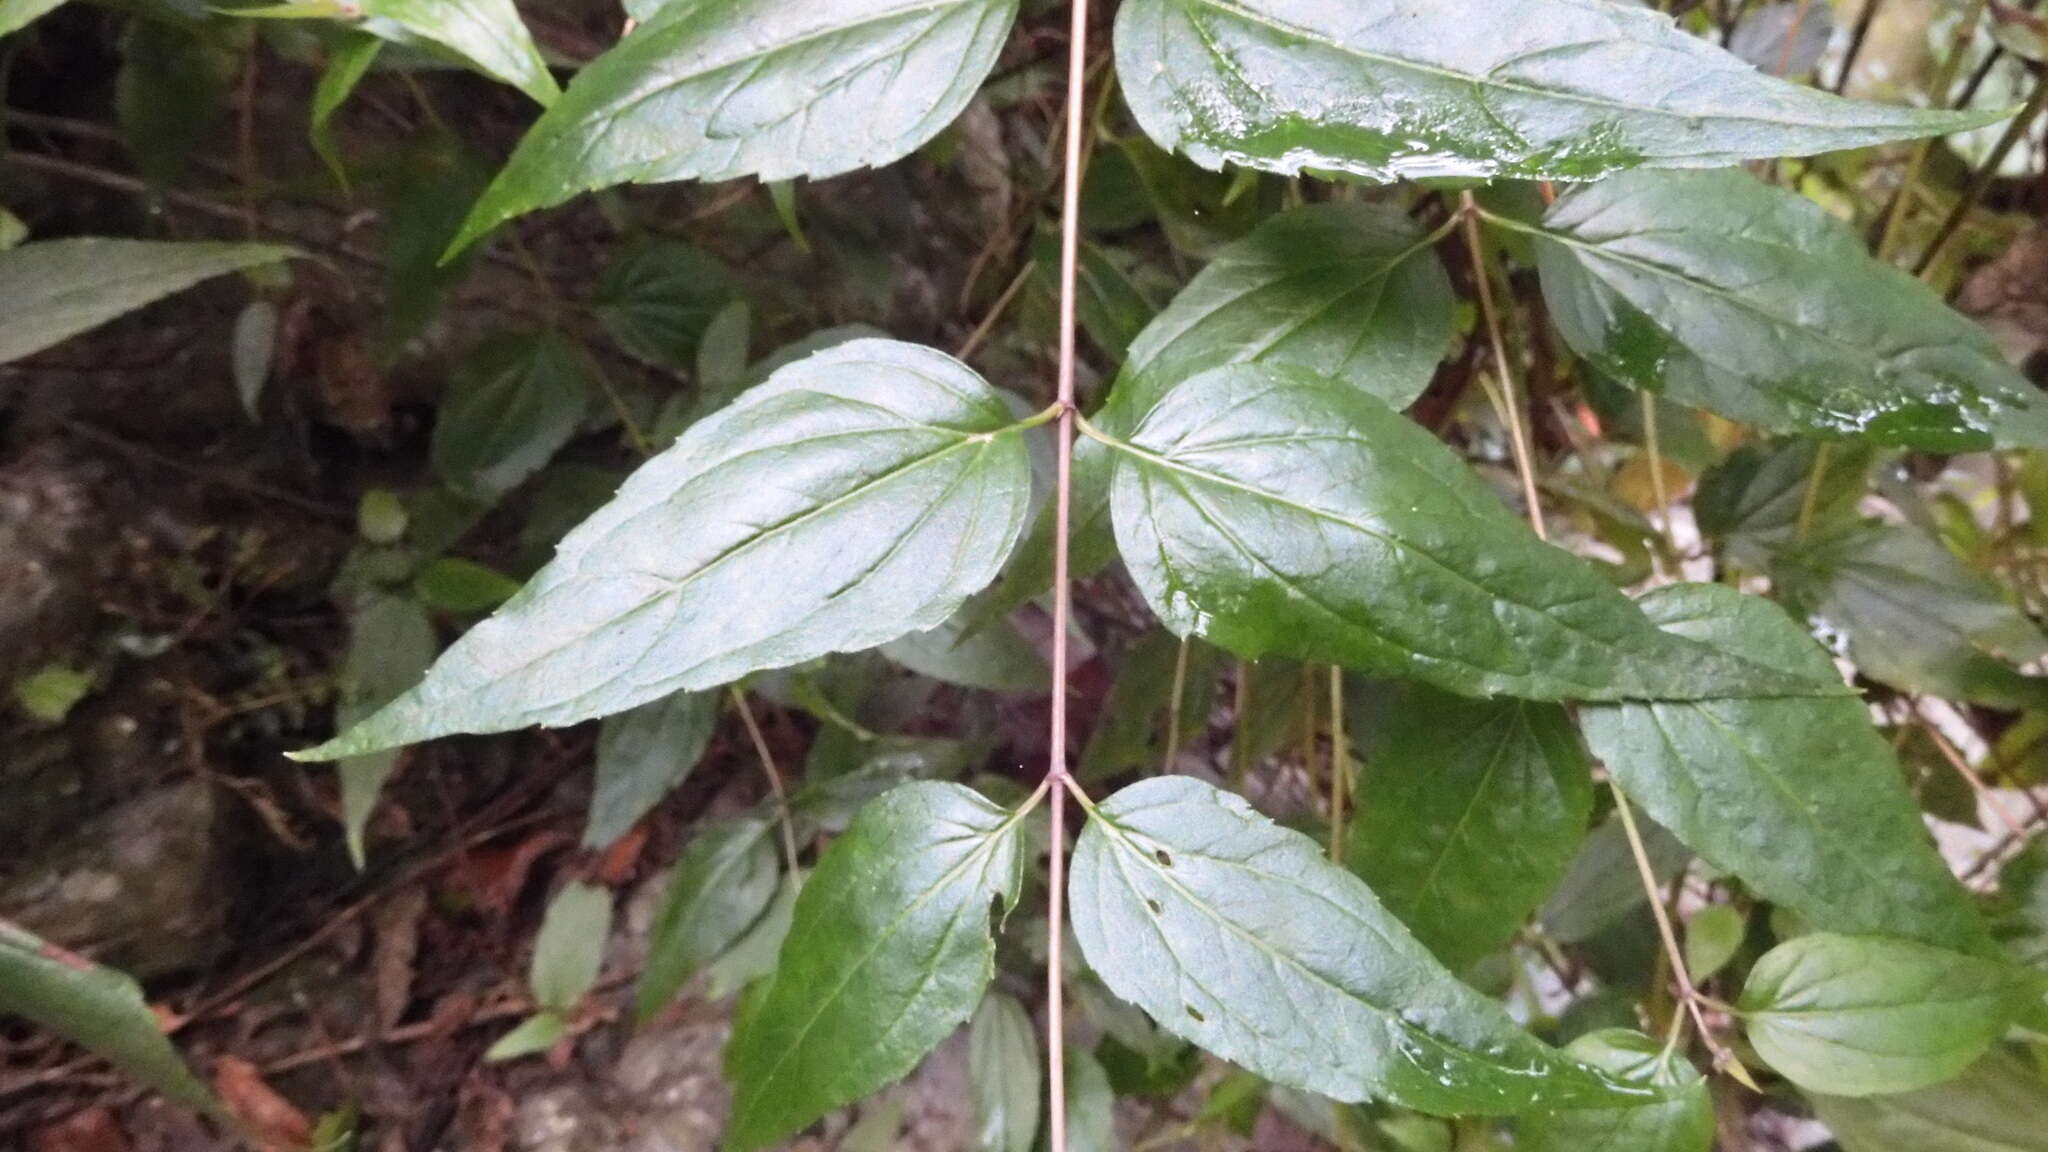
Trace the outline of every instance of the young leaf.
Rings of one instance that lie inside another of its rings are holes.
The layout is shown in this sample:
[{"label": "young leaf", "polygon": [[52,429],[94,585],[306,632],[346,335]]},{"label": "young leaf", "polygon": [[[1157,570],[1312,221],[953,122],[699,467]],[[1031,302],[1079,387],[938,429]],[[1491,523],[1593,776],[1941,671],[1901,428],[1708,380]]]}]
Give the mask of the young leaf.
[{"label": "young leaf", "polygon": [[69,953],[5,921],[0,921],[0,1014],[20,1015],[77,1043],[113,1064],[119,1070],[194,1111],[215,1112],[213,1096],[193,1075],[165,1037],[139,986],[128,976]]},{"label": "young leaf", "polygon": [[[1594,753],[1629,797],[1709,862],[1742,878],[1756,894],[1799,911],[1820,928],[1853,934],[1884,933],[1966,951],[1984,951],[1990,943],[1983,922],[1933,846],[1887,742],[1872,727],[1866,707],[1854,697],[1770,698],[1735,695],[1718,699],[1589,706],[1580,709],[1581,726]],[[1830,658],[1780,607],[1723,585],[1690,584],[1661,587],[1639,601],[1653,621],[1675,634],[1796,677],[1831,675]]]},{"label": "young leaf", "polygon": [[568,1024],[560,1013],[550,1010],[543,1010],[525,1020],[492,1044],[483,1057],[486,1062],[501,1063],[520,1059],[550,1050],[568,1034]]},{"label": "young leaf", "polygon": [[1562,707],[1514,700],[1468,701],[1420,684],[1400,685],[1366,734],[1372,793],[1353,826],[1349,863],[1384,903],[1442,963],[1458,973],[1504,942],[1562,878],[1587,830],[1594,795],[1589,761]]},{"label": "young leaf", "polygon": [[6,301],[6,314],[0,317],[0,364],[17,360],[215,276],[298,257],[297,249],[273,245],[208,242],[170,242],[86,238],[32,242],[0,252],[0,300]]},{"label": "young leaf", "polygon": [[1816,1095],[1809,1097],[1820,1120],[1831,1130],[1846,1152],[2042,1152],[2044,1133],[2048,1133],[2048,1086],[2041,1074],[2010,1054],[1994,1051],[1959,1077],[1936,1086],[1905,1094],[1857,1098]]},{"label": "young leaf", "polygon": [[451,646],[420,686],[364,723],[301,757],[328,760],[450,734],[567,724],[624,710],[680,691],[713,688],[757,670],[794,665],[832,652],[860,650],[942,622],[994,574],[1020,529],[1032,482],[1022,436],[999,396],[967,368],[936,351],[862,339],[800,361],[696,427],[630,477],[616,498],[563,540],[555,558],[506,607]]},{"label": "young leaf", "polygon": [[345,5],[286,1],[275,6],[241,10],[237,15],[270,19],[337,18],[379,39],[450,58],[482,74],[520,89],[546,108],[562,95],[512,0],[351,0]]},{"label": "young leaf", "polygon": [[[336,725],[345,727],[369,715],[404,692],[430,667],[441,645],[432,621],[417,601],[398,595],[375,593],[366,595],[355,607],[350,620],[350,644],[344,660],[340,699],[336,711]],[[397,766],[399,752],[384,750],[344,759],[337,765],[345,840],[352,861],[359,870],[366,863],[365,836],[368,822],[384,785]]]},{"label": "young leaf", "polygon": [[1654,1095],[1577,1064],[1519,1030],[1498,1005],[1463,984],[1429,955],[1356,877],[1331,863],[1313,840],[1270,823],[1240,798],[1188,777],[1157,777],[1127,788],[1096,807],[1074,850],[1070,885],[1073,927],[1089,964],[1115,994],[1141,1007],[1165,1028],[1270,1081],[1353,1103],[1371,1097],[1434,1114],[1504,1114],[1543,1108],[1619,1106],[1649,1101]]},{"label": "young leaf", "polygon": [[0,36],[15,32],[63,4],[66,0],[0,0]]},{"label": "young leaf", "polygon": [[522,141],[506,168],[475,208],[451,250],[464,247],[504,220],[611,185],[685,180],[721,181],[752,175],[764,181],[825,177],[896,161],[930,140],[962,111],[994,64],[1016,15],[1017,0],[735,0],[724,3],[671,3],[586,68]]},{"label": "young leaf", "polygon": [[1664,1093],[1667,1099],[1636,1107],[1533,1114],[1519,1120],[1515,1148],[1521,1152],[1710,1152],[1715,1135],[1714,1110],[1705,1082],[1681,1052],[1640,1033],[1622,1028],[1592,1032],[1567,1045],[1564,1053],[1627,1082],[1638,1083]]},{"label": "young leaf", "polygon": [[1677,29],[1669,16],[1606,0],[1434,0],[1426,6],[1389,0],[1130,0],[1120,11],[1115,33],[1118,74],[1138,122],[1155,141],[1214,169],[1227,161],[1290,175],[1307,168],[1349,172],[1372,179],[1450,177],[1584,180],[1630,166],[1721,167],[1751,159],[1810,154],[1957,131],[2001,119],[2003,114],[1930,112],[1847,101],[1763,75],[1720,49]]},{"label": "young leaf", "polygon": [[315,89],[311,104],[309,127],[309,141],[345,193],[351,188],[347,170],[332,131],[332,120],[380,55],[383,41],[368,35],[350,35],[343,39],[334,49]]},{"label": "young leaf", "polygon": [[1694,914],[1686,925],[1684,941],[1684,957],[1688,974],[1697,982],[1704,982],[1720,972],[1734,957],[1741,946],[1748,930],[1748,921],[1742,910],[1727,904],[1711,904]]},{"label": "young leaf", "polygon": [[695,363],[698,346],[710,323],[732,299],[726,268],[715,258],[691,244],[662,240],[625,248],[608,263],[595,286],[591,309],[622,349],[648,362],[686,371]]},{"label": "young leaf", "polygon": [[1945,452],[2048,444],[2048,401],[2011,367],[1986,330],[1957,314],[1916,278],[1871,258],[1860,238],[1810,200],[1736,170],[1690,173],[1643,171],[1613,177],[1562,196],[1533,231],[1546,301],[1561,333],[1576,352],[1622,381],[1766,430],[1827,437],[1864,436],[1878,443]]},{"label": "young leaf", "polygon": [[985,995],[969,1026],[969,1068],[975,1105],[977,1152],[1031,1152],[1039,1125],[1043,1079],[1036,1031],[1029,1015],[1013,996],[993,991]]},{"label": "young leaf", "polygon": [[683,692],[608,718],[601,728],[597,750],[596,783],[584,834],[585,847],[603,848],[622,836],[687,778],[702,756],[718,721],[720,696],[711,692]]},{"label": "young leaf", "polygon": [[1023,862],[1016,833],[1024,812],[1009,812],[960,785],[925,782],[905,785],[865,809],[843,837],[830,846],[796,901],[795,917],[775,975],[754,1010],[742,1013],[726,1060],[736,1093],[725,1146],[745,1152],[779,1141],[828,1112],[906,1075],[929,1050],[973,1014],[993,973],[992,906],[1015,904]]},{"label": "young leaf", "polygon": [[529,982],[536,1003],[545,1009],[567,1014],[595,986],[602,964],[612,918],[612,897],[608,889],[574,882],[558,892],[546,910],[534,946]]},{"label": "young leaf", "polygon": [[1807,1090],[1841,1096],[1863,1096],[1914,1091],[1956,1077],[1981,1057],[2004,1032],[2027,998],[2041,995],[2041,977],[2007,962],[1965,955],[1906,940],[1874,936],[1818,934],[1795,938],[1765,954],[1751,971],[1737,1005],[1752,1045],[1773,1068]]},{"label": "young leaf", "polygon": [[1539,541],[1446,446],[1371,395],[1296,368],[1254,364],[1216,369],[1179,384],[1144,418],[1129,444],[1119,444],[1112,505],[1119,549],[1142,592],[1170,631],[1203,637],[1247,659],[1270,652],[1392,677],[1413,677],[1457,693],[1546,699],[1695,698],[1741,691],[1841,693],[1839,678],[1800,679],[1662,633],[1583,561]]},{"label": "young leaf", "polygon": [[535,334],[499,336],[476,349],[457,375],[437,414],[430,454],[436,471],[453,487],[478,500],[495,501],[542,469],[577,432],[587,408],[589,388],[585,355],[569,338],[545,329]]},{"label": "young leaf", "polygon": [[666,1006],[690,979],[728,951],[761,920],[776,895],[780,877],[771,819],[752,816],[706,825],[696,833],[672,871],[650,934],[649,956],[636,991],[636,1018],[644,1023]]}]

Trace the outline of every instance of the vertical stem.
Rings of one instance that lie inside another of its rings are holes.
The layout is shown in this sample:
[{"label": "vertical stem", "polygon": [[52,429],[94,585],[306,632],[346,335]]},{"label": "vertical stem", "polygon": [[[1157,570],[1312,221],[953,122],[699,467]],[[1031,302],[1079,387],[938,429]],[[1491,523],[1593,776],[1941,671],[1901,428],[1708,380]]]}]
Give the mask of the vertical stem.
[{"label": "vertical stem", "polygon": [[1342,864],[1345,838],[1345,810],[1349,763],[1344,713],[1343,679],[1341,667],[1332,664],[1329,670],[1329,689],[1331,716],[1332,763],[1330,857],[1333,863]]},{"label": "vertical stem", "polygon": [[1831,90],[1838,95],[1842,94],[1860,56],[1876,17],[1883,5],[1884,0],[1866,0],[1854,29],[1840,70]]},{"label": "vertical stem", "polygon": [[[1889,260],[1895,251],[1904,217],[1934,143],[1932,138],[1919,141],[1912,153],[1901,184],[1891,204],[1877,251],[1879,260]],[[1930,104],[1935,107],[1947,107],[1949,94],[1987,4],[1987,0],[1973,0],[1957,27],[1948,53],[1930,87]]]},{"label": "vertical stem", "polygon": [[1167,725],[1162,773],[1170,773],[1179,753],[1180,733],[1183,720],[1183,700],[1185,693],[1191,642],[1191,637],[1182,637],[1178,647],[1171,685],[1171,692],[1168,704]]},{"label": "vertical stem", "polygon": [[1076,296],[1085,129],[1089,0],[1071,0],[1062,205],[1057,400],[1059,408],[1055,510],[1054,607],[1049,765],[1047,779],[1052,784],[1047,946],[1047,1055],[1049,1152],[1066,1151],[1063,964],[1067,753],[1068,701],[1068,634],[1071,622],[1070,551],[1072,464],[1075,424]]},{"label": "vertical stem", "polygon": [[1231,738],[1231,769],[1229,785],[1233,792],[1242,793],[1246,785],[1250,766],[1249,749],[1244,735],[1252,701],[1251,680],[1252,664],[1248,661],[1238,660],[1233,691],[1233,730]]},{"label": "vertical stem", "polygon": [[1698,993],[1686,966],[1682,951],[1631,808],[1630,802],[1618,787],[1612,787],[1617,813],[1620,817],[1674,977],[1678,983],[1682,1002],[1691,1016],[1703,1041],[1720,1061],[1724,1052],[1715,1041],[1700,1009]]},{"label": "vertical stem", "polygon": [[754,747],[776,803],[783,848],[790,875],[796,877],[799,867],[799,853],[790,817],[787,794],[764,735],[748,704],[744,693],[736,684],[728,689]]},{"label": "vertical stem", "polygon": [[1829,462],[1832,446],[1829,442],[1823,441],[1817,445],[1811,470],[1796,521],[1794,540],[1795,544],[1803,544],[1807,540],[1817,510],[1821,488]]},{"label": "vertical stem", "polygon": [[1641,395],[1643,429],[1652,494],[1657,507],[1657,525],[1675,557],[1677,549],[1670,523],[1671,511],[1671,499],[1665,482],[1656,396],[1645,390]]},{"label": "vertical stem", "polygon": [[1461,193],[1463,222],[1482,314],[1488,331],[1500,393],[1499,404],[1503,421],[1507,426],[1530,522],[1539,538],[1548,540],[1547,531],[1535,480],[1531,447],[1495,300],[1477,220],[1478,210],[1472,193]]}]

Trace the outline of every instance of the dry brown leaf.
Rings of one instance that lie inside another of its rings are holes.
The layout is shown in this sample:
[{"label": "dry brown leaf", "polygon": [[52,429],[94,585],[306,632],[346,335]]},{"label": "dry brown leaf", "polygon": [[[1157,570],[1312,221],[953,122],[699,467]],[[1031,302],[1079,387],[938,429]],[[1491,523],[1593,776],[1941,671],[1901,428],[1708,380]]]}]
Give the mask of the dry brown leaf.
[{"label": "dry brown leaf", "polygon": [[269,1086],[253,1063],[232,1056],[222,1056],[215,1067],[214,1088],[222,1103],[265,1152],[300,1152],[310,1144],[313,1124],[304,1113]]},{"label": "dry brown leaf", "polygon": [[371,963],[375,1014],[380,1031],[389,1031],[403,1019],[411,1002],[421,919],[428,908],[428,895],[423,887],[415,885],[402,891],[379,910],[376,917],[374,950]]},{"label": "dry brown leaf", "polygon": [[110,1109],[96,1106],[73,1114],[61,1120],[40,1126],[31,1133],[29,1143],[30,1152],[131,1152],[131,1145],[118,1120]]}]

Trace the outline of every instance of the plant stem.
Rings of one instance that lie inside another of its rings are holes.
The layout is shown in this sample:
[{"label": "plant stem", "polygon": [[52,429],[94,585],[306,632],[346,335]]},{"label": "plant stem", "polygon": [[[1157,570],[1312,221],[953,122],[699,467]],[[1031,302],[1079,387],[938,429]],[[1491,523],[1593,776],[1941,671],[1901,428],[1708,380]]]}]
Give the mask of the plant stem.
[{"label": "plant stem", "polygon": [[[1900,186],[1891,203],[1877,251],[1879,260],[1889,260],[1896,250],[1902,222],[1934,143],[1933,138],[1921,140],[1914,148]],[[1948,53],[1930,87],[1930,103],[1936,107],[1947,107],[1948,96],[1989,0],[1973,0],[1957,27]]]},{"label": "plant stem", "polygon": [[988,312],[955,354],[955,358],[964,362],[974,354],[986,340],[1007,310],[1028,283],[1036,268],[1035,263],[1028,261],[991,306]]},{"label": "plant stem", "polygon": [[1698,1030],[1702,1040],[1715,1055],[1717,1064],[1722,1063],[1725,1052],[1713,1037],[1700,1008],[1699,995],[1684,961],[1683,953],[1664,902],[1630,804],[1622,790],[1609,782],[1631,851],[1673,974],[1680,987],[1680,998]]},{"label": "plant stem", "polygon": [[1795,525],[1794,544],[1802,544],[1807,540],[1817,509],[1821,487],[1829,462],[1832,444],[1824,441],[1817,445],[1812,466]]},{"label": "plant stem", "polygon": [[799,875],[799,853],[789,812],[788,797],[771,751],[739,685],[731,685],[728,691],[752,742],[776,803],[778,819],[786,864],[792,877]]},{"label": "plant stem", "polygon": [[1342,864],[1345,838],[1345,809],[1349,762],[1344,714],[1343,676],[1341,667],[1332,664],[1329,670],[1329,688],[1331,715],[1332,766],[1330,856],[1333,863]]},{"label": "plant stem", "polygon": [[1471,192],[1463,192],[1461,196],[1461,212],[1481,310],[1490,340],[1499,394],[1496,400],[1503,421],[1506,425],[1531,524],[1539,538],[1547,540],[1548,536],[1535,478],[1530,446],[1493,292],[1478,224],[1479,210]]},{"label": "plant stem", "polygon": [[[1070,550],[1072,463],[1077,412],[1075,403],[1077,278],[1086,103],[1089,0],[1071,0],[1065,124],[1057,383],[1058,422],[1054,549],[1054,600],[1048,782],[1071,787],[1067,758],[1068,696],[1068,635],[1071,625]],[[1049,1152],[1066,1152],[1063,969],[1066,787],[1052,789],[1047,929],[1047,1079],[1049,1098],[1047,1125]]]},{"label": "plant stem", "polygon": [[2009,122],[2005,131],[1975,172],[1966,188],[1943,222],[1914,269],[1915,276],[1926,277],[1994,181],[2005,159],[2026,135],[2048,101],[2048,73],[2036,74],[2033,90],[2021,109]]},{"label": "plant stem", "polygon": [[1162,773],[1170,773],[1179,753],[1180,732],[1183,721],[1183,703],[1191,644],[1191,638],[1182,636],[1177,651],[1169,700]]},{"label": "plant stem", "polygon": [[1641,394],[1642,416],[1646,453],[1652,493],[1657,507],[1657,525],[1674,558],[1679,553],[1671,526],[1671,499],[1665,482],[1656,396],[1646,390]]},{"label": "plant stem", "polygon": [[1842,94],[1860,56],[1876,17],[1883,5],[1883,0],[1866,0],[1847,47],[1841,68],[1831,89],[1837,95]]}]

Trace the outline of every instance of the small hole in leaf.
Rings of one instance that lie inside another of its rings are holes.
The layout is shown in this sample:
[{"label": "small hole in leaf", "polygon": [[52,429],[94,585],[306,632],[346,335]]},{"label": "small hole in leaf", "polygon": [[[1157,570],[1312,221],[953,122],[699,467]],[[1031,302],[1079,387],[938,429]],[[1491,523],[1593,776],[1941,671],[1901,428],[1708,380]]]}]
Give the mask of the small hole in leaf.
[{"label": "small hole in leaf", "polygon": [[1189,1016],[1198,1022],[1206,1022],[1206,1016],[1192,1005],[1186,1005],[1186,1010]]},{"label": "small hole in leaf", "polygon": [[1155,849],[1155,857],[1162,866],[1171,868],[1173,865],[1173,861],[1167,850],[1163,849]]},{"label": "small hole in leaf", "polygon": [[1155,899],[1147,898],[1145,902],[1153,914],[1158,915],[1163,913],[1163,906],[1161,902]]}]

